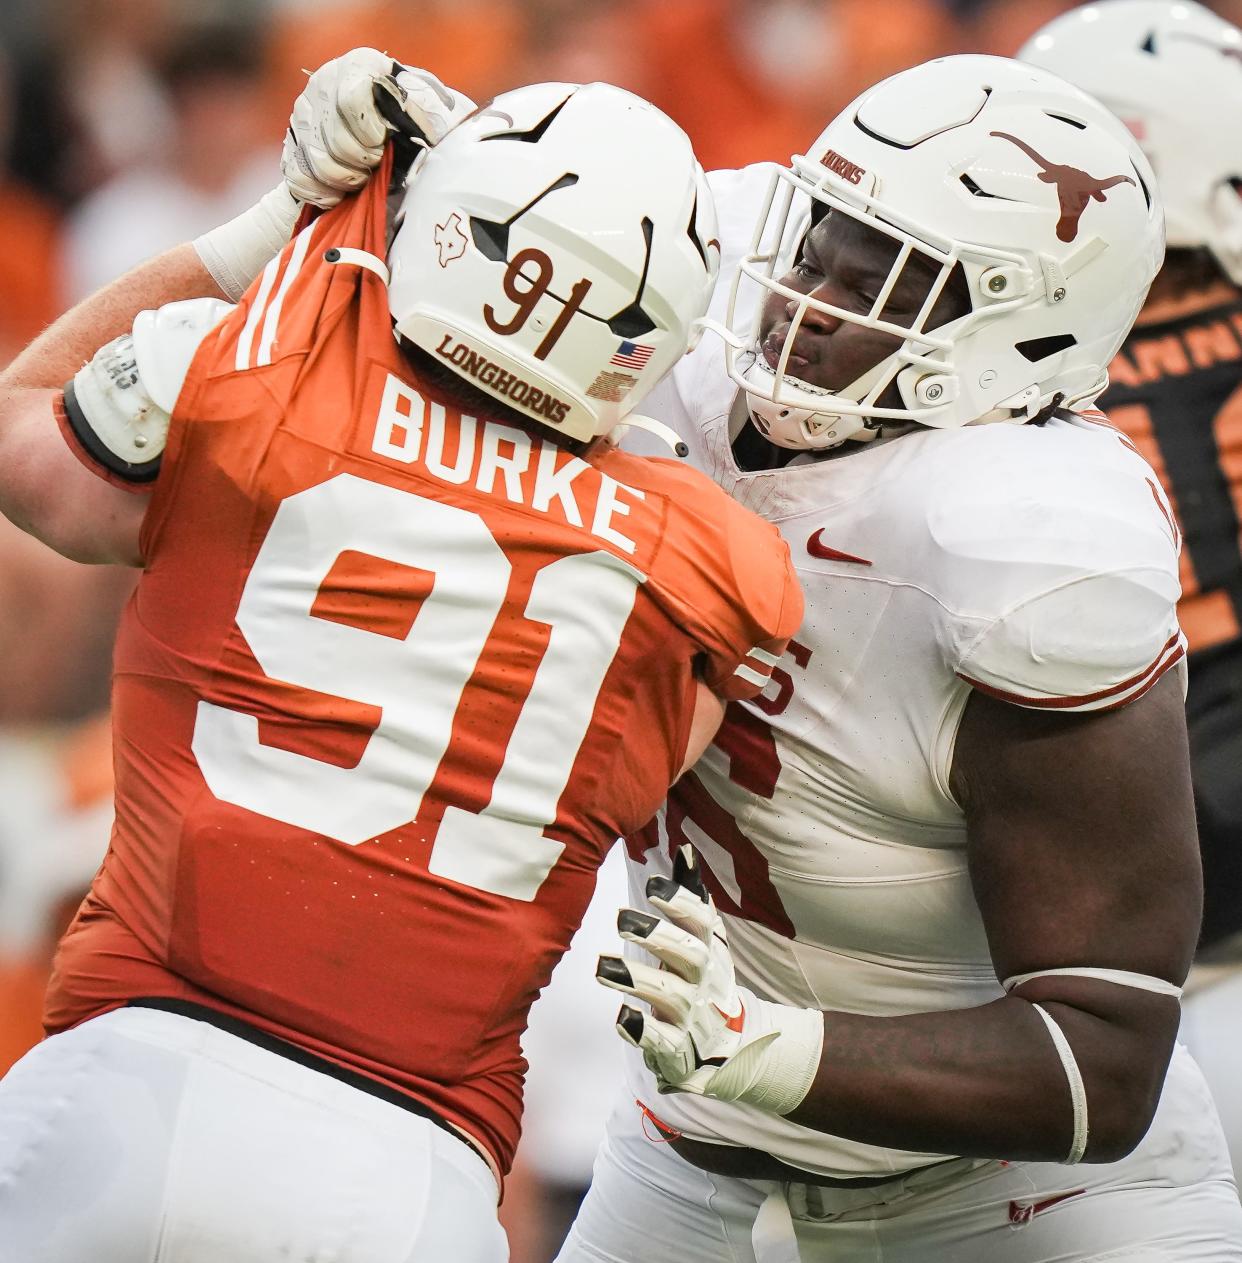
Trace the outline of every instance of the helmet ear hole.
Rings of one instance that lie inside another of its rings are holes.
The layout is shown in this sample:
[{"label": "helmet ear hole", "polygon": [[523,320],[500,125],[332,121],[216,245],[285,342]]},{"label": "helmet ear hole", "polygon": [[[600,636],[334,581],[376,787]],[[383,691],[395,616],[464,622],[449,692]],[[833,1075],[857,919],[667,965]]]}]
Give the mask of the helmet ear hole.
[{"label": "helmet ear hole", "polygon": [[692,245],[699,254],[705,267],[710,267],[707,252],[707,248],[698,235],[697,224],[699,203],[697,191],[687,226],[687,233]]},{"label": "helmet ear hole", "polygon": [[1147,182],[1137,164],[1132,162],[1131,165],[1145,200],[1148,211],[1152,206],[1152,196]]},{"label": "helmet ear hole", "polygon": [[1025,359],[1032,363],[1036,363],[1077,344],[1077,340],[1072,334],[1060,334],[1031,339],[1016,343],[1015,348]]}]

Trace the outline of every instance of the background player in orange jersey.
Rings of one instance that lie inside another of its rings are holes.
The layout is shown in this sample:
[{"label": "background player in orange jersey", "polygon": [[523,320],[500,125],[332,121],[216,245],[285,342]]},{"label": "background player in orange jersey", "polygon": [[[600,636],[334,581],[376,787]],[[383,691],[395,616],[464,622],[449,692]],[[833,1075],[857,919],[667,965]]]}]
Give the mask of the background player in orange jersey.
[{"label": "background player in orange jersey", "polygon": [[1189,644],[1188,720],[1198,827],[1204,866],[1205,906],[1199,963],[1188,983],[1182,1032],[1209,1080],[1230,1144],[1235,1172],[1242,1163],[1242,1080],[1237,1071],[1242,1022],[1242,338],[1242,153],[1237,124],[1242,118],[1242,31],[1190,0],[1113,0],[1076,9],[1037,32],[1020,54],[1093,92],[1128,124],[1152,162],[1166,207],[1169,250],[1141,314],[1110,370],[1111,384],[1101,403],[1113,423],[1128,434],[1156,470],[1184,531],[1179,618]]},{"label": "background player in orange jersey", "polygon": [[[500,96],[433,147],[409,146],[413,174],[390,233],[391,150],[364,191],[310,222],[266,265],[293,202],[280,188],[246,220],[140,269],[78,307],[21,355],[0,383],[0,508],[65,555],[143,567],[118,640],[113,691],[118,815],[108,856],[59,953],[45,1017],[51,1034],[0,1083],[0,1259],[5,1263],[120,1263],[148,1257],[249,1261],[326,1256],[354,1263],[501,1261],[508,1253],[493,1208],[519,1135],[524,1016],[578,922],[612,840],[641,826],[715,730],[726,701],[761,690],[801,615],[801,596],[781,538],[697,473],[600,443],[685,349],[717,275],[713,205],[685,136],[660,111],[616,88],[549,84]],[[321,71],[297,107],[285,160],[291,188],[317,198],[316,169],[342,160],[362,173],[382,152],[383,128],[327,152],[323,118],[382,87],[437,136],[466,106],[375,54]],[[241,302],[180,301],[216,288]]]}]

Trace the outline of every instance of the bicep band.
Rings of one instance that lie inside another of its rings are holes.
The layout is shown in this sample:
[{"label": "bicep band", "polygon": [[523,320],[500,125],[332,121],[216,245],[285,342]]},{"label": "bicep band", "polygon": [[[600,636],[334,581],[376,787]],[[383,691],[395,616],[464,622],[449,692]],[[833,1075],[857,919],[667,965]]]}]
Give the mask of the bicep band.
[{"label": "bicep band", "polygon": [[1085,1086],[1072,1048],[1066,1036],[1052,1016],[1038,1004],[1031,1005],[1043,1021],[1054,1043],[1069,1085],[1073,1115],[1073,1133],[1069,1154],[1061,1161],[1066,1164],[1077,1164],[1082,1160],[1087,1147],[1089,1135],[1088,1107]]},{"label": "bicep band", "polygon": [[1065,967],[1020,974],[1003,980],[1004,991],[1009,992],[1026,982],[1045,977],[1081,977],[1115,984],[1180,999],[1183,989],[1162,979],[1133,972],[1103,968],[1079,967]]},{"label": "bicep band", "polygon": [[[1081,1161],[1085,1153],[1089,1137],[1088,1107],[1085,1085],[1071,1045],[1059,1025],[1040,1004],[1032,1004],[1043,1021],[1053,1041],[1067,1079],[1073,1111],[1073,1134],[1069,1153],[1062,1161],[1067,1164],[1075,1164]],[[1004,980],[1003,987],[1007,993],[1027,982],[1044,977],[1082,977],[1179,999],[1183,989],[1162,979],[1129,971],[1087,967],[1065,967],[1014,975]]]}]

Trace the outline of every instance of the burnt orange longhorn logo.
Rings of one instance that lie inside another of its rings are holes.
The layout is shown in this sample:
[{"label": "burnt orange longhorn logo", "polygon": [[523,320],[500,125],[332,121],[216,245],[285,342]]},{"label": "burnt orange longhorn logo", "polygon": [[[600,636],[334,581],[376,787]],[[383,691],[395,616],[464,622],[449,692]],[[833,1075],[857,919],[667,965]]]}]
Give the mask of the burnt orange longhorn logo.
[{"label": "burnt orange longhorn logo", "polygon": [[1009,141],[1019,148],[1042,168],[1038,178],[1043,182],[1056,185],[1061,213],[1056,232],[1062,242],[1072,242],[1078,234],[1080,220],[1091,198],[1101,203],[1106,200],[1105,192],[1122,183],[1137,184],[1132,177],[1123,174],[1099,179],[1082,170],[1068,165],[1051,163],[1020,138],[994,130],[990,135]]}]

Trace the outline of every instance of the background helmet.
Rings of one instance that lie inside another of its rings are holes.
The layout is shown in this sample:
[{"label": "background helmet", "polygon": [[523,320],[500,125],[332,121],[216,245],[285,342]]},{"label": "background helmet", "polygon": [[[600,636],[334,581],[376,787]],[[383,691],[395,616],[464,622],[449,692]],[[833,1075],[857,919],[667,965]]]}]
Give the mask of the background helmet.
[{"label": "background helmet", "polygon": [[613,429],[685,352],[714,287],[719,261],[714,206],[687,136],[668,117],[642,99],[610,85],[550,83],[504,93],[461,123],[412,167],[389,255],[389,302],[397,333],[516,411],[573,439],[588,440]]},{"label": "background helmet", "polygon": [[[982,421],[1028,421],[1056,399],[1069,405],[1091,402],[1107,384],[1106,368],[1135,318],[1163,258],[1163,221],[1150,168],[1131,133],[1096,100],[1042,69],[1002,58],[961,55],[932,61],[883,81],[853,102],[790,167],[779,171],[729,303],[726,358],[730,374],[746,390],[756,422],[778,446],[826,448],[852,437],[869,438],[886,418],[948,429]],[[785,355],[808,309],[899,337],[901,346],[852,384],[830,393],[769,367],[758,351],[761,302],[774,291],[797,307]],[[782,285],[816,204],[863,221],[893,240],[895,257],[888,279],[868,314],[846,311]],[[913,250],[932,261],[937,279],[909,328],[880,318],[887,295]],[[926,328],[933,307],[957,267],[963,275],[973,309],[945,326]],[[876,400],[895,381],[901,404],[881,407]]]},{"label": "background helmet", "polygon": [[1242,141],[1237,124],[1242,118],[1242,32],[1192,0],[1111,0],[1078,8],[1043,27],[1020,51],[1020,58],[1046,68],[1093,93],[1128,125],[1151,162],[1164,199],[1169,246],[1208,249],[1234,284],[1242,285]]}]

